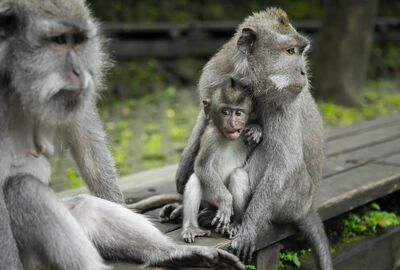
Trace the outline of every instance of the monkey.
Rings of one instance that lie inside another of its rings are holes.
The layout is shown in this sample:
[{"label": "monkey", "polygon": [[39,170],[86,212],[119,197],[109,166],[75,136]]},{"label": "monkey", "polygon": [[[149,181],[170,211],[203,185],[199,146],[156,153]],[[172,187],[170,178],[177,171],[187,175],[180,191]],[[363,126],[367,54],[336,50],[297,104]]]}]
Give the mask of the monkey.
[{"label": "monkey", "polygon": [[[245,269],[236,256],[215,248],[194,246],[190,247],[175,244],[159,231],[144,217],[127,209],[124,204],[124,198],[117,182],[117,175],[96,104],[99,94],[104,88],[104,75],[109,63],[97,21],[92,16],[84,0],[0,0],[0,218],[0,269],[108,269],[104,259],[142,262],[150,265],[182,263],[187,266],[192,265],[190,261],[196,258],[200,260],[200,264],[220,269]],[[51,161],[54,150],[54,144],[59,139],[68,146],[84,180],[92,194],[61,200],[48,185],[51,177]]]},{"label": "monkey", "polygon": [[[307,59],[306,54],[310,46],[310,40],[297,32],[290,23],[286,12],[279,8],[272,7],[249,16],[238,27],[233,37],[209,61],[203,69],[198,86],[201,100],[211,97],[216,85],[230,77],[249,86],[256,101],[256,121],[263,129],[263,140],[255,147],[244,168],[249,175],[251,191],[251,198],[242,219],[241,226],[231,244],[232,251],[244,260],[250,259],[255,249],[257,236],[270,224],[277,223],[295,224],[308,238],[315,252],[319,267],[326,270],[332,269],[332,262],[329,250],[329,245],[321,219],[317,213],[314,199],[321,179],[324,160],[323,145],[323,130],[322,119],[309,89]],[[201,137],[207,125],[205,114],[201,111],[180,161],[176,175],[177,192],[183,193],[186,184],[194,169],[194,162],[200,147]],[[177,206],[166,205],[160,216],[169,216]]]},{"label": "monkey", "polygon": [[[200,229],[197,220],[200,203],[204,201],[218,208],[217,214],[212,222],[221,233],[229,233],[230,239],[235,235],[242,215],[249,198],[250,190],[248,175],[243,169],[246,159],[252,148],[247,146],[242,135],[244,128],[251,116],[253,104],[248,90],[231,79],[212,94],[211,98],[202,101],[205,114],[208,124],[201,139],[199,152],[195,160],[194,171],[185,187],[183,204],[184,208],[183,227],[181,235],[184,241],[190,243],[194,242],[194,238],[200,236],[209,236],[211,231]],[[230,224],[231,216],[234,216],[234,223]]]}]

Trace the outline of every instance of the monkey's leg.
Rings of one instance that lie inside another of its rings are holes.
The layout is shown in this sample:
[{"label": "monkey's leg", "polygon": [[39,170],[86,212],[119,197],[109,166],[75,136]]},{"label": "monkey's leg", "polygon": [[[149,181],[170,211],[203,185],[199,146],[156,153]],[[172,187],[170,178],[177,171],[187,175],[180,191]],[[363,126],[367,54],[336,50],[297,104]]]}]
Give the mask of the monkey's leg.
[{"label": "monkey's leg", "polygon": [[229,179],[228,188],[232,195],[233,199],[234,216],[233,221],[228,232],[231,239],[236,235],[238,230],[244,213],[250,198],[250,185],[248,173],[242,168],[236,168],[231,174]]},{"label": "monkey's leg", "polygon": [[201,201],[202,197],[202,190],[200,182],[197,176],[193,173],[190,178],[186,185],[184,195],[184,215],[182,232],[181,234],[184,241],[190,243],[194,243],[195,237],[204,236],[210,236],[212,231],[200,229],[198,223],[198,214]]},{"label": "monkey's leg", "polygon": [[235,270],[244,268],[243,264],[239,262],[238,258],[222,250],[206,247],[178,245],[173,242],[161,232],[149,221],[142,215],[136,213],[118,204],[88,195],[82,195],[63,200],[66,205],[95,244],[103,257],[107,259],[129,262],[141,262],[151,265],[173,265],[192,266],[196,264],[194,261],[219,269],[230,269]]},{"label": "monkey's leg", "polygon": [[0,246],[0,269],[7,269],[18,270],[22,269],[22,266],[19,255],[16,242],[13,235],[10,224],[9,213],[6,206],[3,196],[3,192],[1,189],[0,193],[1,197],[0,198],[0,241],[1,245]]},{"label": "monkey's leg", "polygon": [[18,246],[25,269],[89,270],[90,269],[107,269],[97,251],[78,223],[68,210],[59,200],[55,194],[46,186],[39,181],[30,176],[18,176],[10,179],[5,187],[5,192],[6,204],[10,214],[12,230]]},{"label": "monkey's leg", "polygon": [[207,124],[207,121],[205,116],[203,110],[199,114],[195,126],[189,139],[188,143],[183,152],[179,164],[176,175],[176,185],[178,193],[184,193],[184,188],[189,178],[194,170],[194,162],[200,147],[200,141],[202,134],[203,134]]},{"label": "monkey's leg", "polygon": [[324,229],[323,224],[319,215],[314,209],[311,209],[307,216],[301,220],[297,222],[298,227],[305,235],[308,239],[316,255],[318,263],[319,269],[324,270],[332,270],[333,268],[331,256],[329,250],[329,242]]}]

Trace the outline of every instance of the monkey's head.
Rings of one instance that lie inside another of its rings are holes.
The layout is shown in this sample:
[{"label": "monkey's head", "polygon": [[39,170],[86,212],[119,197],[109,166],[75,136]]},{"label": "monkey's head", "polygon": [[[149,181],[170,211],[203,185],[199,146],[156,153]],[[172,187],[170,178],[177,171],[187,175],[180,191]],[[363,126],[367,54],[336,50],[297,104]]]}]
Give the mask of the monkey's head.
[{"label": "monkey's head", "polygon": [[230,140],[238,139],[242,132],[248,120],[252,115],[252,100],[248,90],[245,86],[239,84],[232,79],[229,80],[229,81],[215,91],[211,98],[203,100],[204,111],[207,119],[211,120],[214,125],[216,126],[223,136]]},{"label": "monkey's head", "polygon": [[295,96],[308,86],[307,69],[307,63],[305,57],[305,53],[309,47],[309,40],[298,33],[289,22],[287,15],[284,11],[278,8],[269,8],[267,10],[254,14],[246,19],[239,27],[235,37],[237,47],[239,56],[239,64],[243,67],[247,67],[255,77],[253,83],[256,85],[254,95],[258,96],[268,94],[269,97]]},{"label": "monkey's head", "polygon": [[92,18],[83,0],[2,0],[0,4],[0,73],[3,83],[6,82],[11,95],[19,100],[23,110],[42,120],[52,124],[60,124],[71,119],[77,114],[84,111],[83,108],[89,104],[95,102],[97,90],[102,84],[103,72],[107,59],[102,50],[102,42],[98,35],[96,22]]}]

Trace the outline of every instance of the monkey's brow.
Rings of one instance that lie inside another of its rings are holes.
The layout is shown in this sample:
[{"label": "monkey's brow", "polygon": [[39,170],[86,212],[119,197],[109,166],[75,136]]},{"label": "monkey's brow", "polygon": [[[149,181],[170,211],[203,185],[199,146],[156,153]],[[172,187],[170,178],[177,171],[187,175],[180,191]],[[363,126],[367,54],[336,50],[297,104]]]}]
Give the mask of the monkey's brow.
[{"label": "monkey's brow", "polygon": [[93,24],[88,23],[87,25],[80,24],[68,21],[56,20],[47,20],[43,22],[45,32],[49,33],[70,32],[79,33],[83,34],[87,36],[92,36],[96,35],[96,30]]}]

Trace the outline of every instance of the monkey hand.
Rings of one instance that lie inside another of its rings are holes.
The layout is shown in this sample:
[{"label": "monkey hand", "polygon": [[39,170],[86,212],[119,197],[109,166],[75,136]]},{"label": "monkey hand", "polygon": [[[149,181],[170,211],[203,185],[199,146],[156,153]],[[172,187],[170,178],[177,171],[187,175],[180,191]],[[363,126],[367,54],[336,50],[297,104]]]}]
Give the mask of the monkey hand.
[{"label": "monkey hand", "polygon": [[172,204],[168,204],[164,206],[161,210],[159,215],[159,219],[161,223],[171,222],[179,220],[182,216],[183,212],[183,205],[180,203],[174,203]]},{"label": "monkey hand", "polygon": [[216,232],[223,234],[228,232],[229,229],[231,216],[233,215],[233,209],[232,204],[227,203],[229,204],[225,205],[221,205],[218,210],[216,215],[211,223],[212,226],[216,226]]},{"label": "monkey hand", "polygon": [[232,241],[230,249],[232,250],[234,254],[238,256],[243,262],[247,262],[251,261],[253,253],[254,253],[256,246],[256,232],[253,226],[245,226],[243,223],[237,234]]},{"label": "monkey hand", "polygon": [[262,136],[263,134],[261,126],[257,124],[250,124],[246,126],[244,130],[245,140],[247,145],[251,146],[259,144],[262,139]]}]

